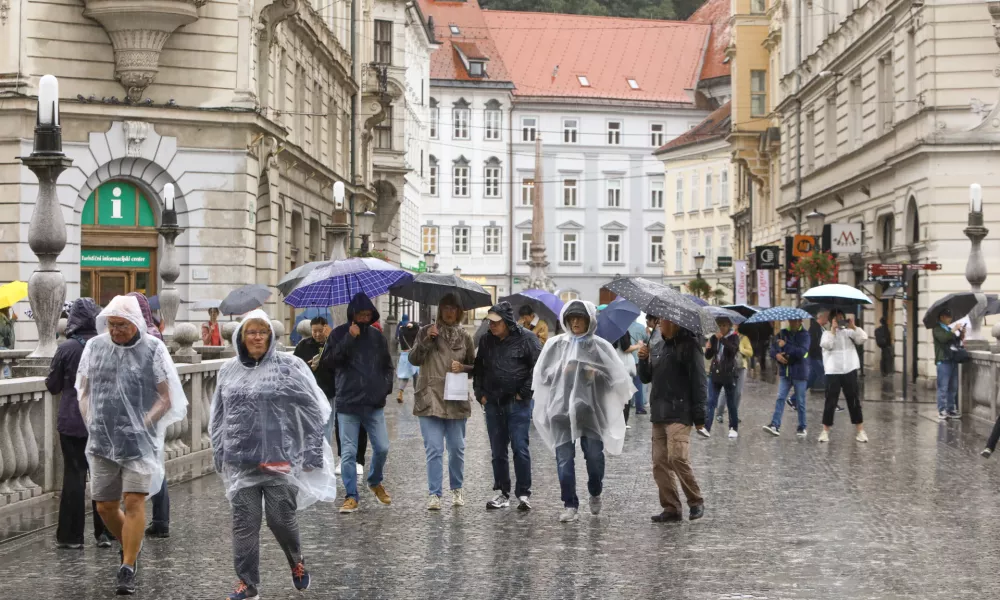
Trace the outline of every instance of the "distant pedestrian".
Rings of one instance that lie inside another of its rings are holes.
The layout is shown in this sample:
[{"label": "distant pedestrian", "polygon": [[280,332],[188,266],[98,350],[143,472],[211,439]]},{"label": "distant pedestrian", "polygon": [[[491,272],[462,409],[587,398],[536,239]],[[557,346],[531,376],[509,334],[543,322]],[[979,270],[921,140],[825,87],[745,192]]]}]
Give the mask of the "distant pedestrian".
[{"label": "distant pedestrian", "polygon": [[418,323],[412,322],[407,314],[403,314],[397,328],[396,335],[399,351],[399,356],[396,371],[396,376],[399,381],[399,387],[397,399],[398,403],[404,403],[404,391],[411,378],[414,382],[414,388],[416,388],[416,378],[419,372],[419,367],[414,366],[408,359],[409,355],[415,344],[420,327]]},{"label": "distant pedestrian", "polygon": [[823,415],[823,430],[817,440],[822,443],[829,441],[829,431],[832,427],[840,393],[843,389],[852,424],[857,428],[856,441],[867,442],[868,438],[864,428],[858,378],[860,363],[857,348],[863,345],[868,339],[864,330],[856,326],[854,315],[845,315],[844,311],[837,310],[830,315],[830,329],[824,331],[821,342],[824,353],[824,364],[827,381],[825,405]]},{"label": "distant pedestrian", "polygon": [[1000,417],[998,417],[993,427],[985,448],[981,453],[981,456],[988,459],[996,450],[997,445],[1000,440]]},{"label": "distant pedestrian", "polygon": [[808,354],[808,378],[807,388],[811,391],[823,391],[826,385],[824,365],[824,353],[820,342],[830,319],[829,310],[823,309],[817,313],[815,318],[811,320],[809,329],[810,343]]},{"label": "distant pedestrian", "polygon": [[[746,382],[750,361],[753,356],[753,348],[750,339],[739,331],[739,327],[735,324],[733,328],[739,338],[739,351],[737,357],[737,372],[736,395],[735,404],[739,410],[742,395]],[[722,423],[726,412],[726,403],[720,402],[717,411],[717,422]]]},{"label": "distant pedestrian", "polygon": [[[16,342],[14,324],[18,318],[11,307],[0,308],[0,350],[13,350]],[[11,370],[9,365],[2,365],[2,372],[3,378],[11,378]]]},{"label": "distant pedestrian", "polygon": [[519,310],[519,324],[527,330],[532,332],[539,340],[543,347],[548,340],[550,334],[547,322],[536,315],[532,307],[526,304],[521,306]]},{"label": "distant pedestrian", "polygon": [[706,395],[707,385],[704,356],[701,345],[694,335],[669,320],[661,319],[658,324],[660,336],[658,345],[643,346],[639,351],[639,373],[643,382],[651,384],[649,399],[650,420],[652,424],[652,449],[653,476],[659,491],[659,499],[662,512],[652,517],[652,521],[658,523],[681,521],[683,508],[674,480],[675,474],[685,495],[689,508],[689,520],[701,519],[704,514],[704,500],[690,464],[690,439],[693,426],[702,437],[709,437],[706,426]]},{"label": "distant pedestrian", "polygon": [[779,387],[775,410],[771,422],[762,429],[775,436],[779,436],[785,402],[790,391],[794,390],[795,407],[798,412],[798,420],[797,437],[803,438],[807,437],[806,414],[806,392],[809,368],[806,360],[810,344],[810,334],[803,328],[801,320],[789,320],[787,328],[783,328],[773,339],[770,355],[778,364]]},{"label": "distant pedestrian", "polygon": [[[729,319],[721,318],[716,320],[719,331],[709,338],[706,347],[705,357],[711,361],[708,378],[708,395],[707,416],[713,415],[721,394],[724,390],[729,413],[729,429],[728,438],[733,439],[738,438],[739,418],[739,410],[737,404],[738,362],[740,340]],[[706,430],[711,431],[712,419],[708,418],[705,424]]]},{"label": "distant pedestrian", "polygon": [[[638,351],[642,343],[633,344],[630,333],[627,330],[619,339],[614,342],[613,347],[618,357],[626,369],[627,375],[634,381],[637,374],[637,364],[633,357],[633,353]],[[630,413],[631,405],[634,395],[625,401],[623,412],[626,429],[632,428],[628,424]],[[564,331],[570,331],[568,328]]]},{"label": "distant pedestrian", "polygon": [[221,333],[221,328],[218,319],[220,312],[218,308],[208,308],[209,321],[201,324],[201,336],[203,345],[216,347],[224,345]]},{"label": "distant pedestrian", "polygon": [[895,371],[894,356],[894,345],[886,317],[880,318],[880,325],[874,332],[876,344],[881,351],[880,360],[880,372],[883,377],[888,377],[893,375]]},{"label": "distant pedestrian", "polygon": [[[317,384],[324,393],[332,406],[335,396],[335,386],[332,372],[328,369],[320,368],[320,358],[331,331],[328,320],[320,315],[311,319],[310,324],[310,337],[303,337],[296,346],[293,354],[308,364]],[[334,419],[332,416],[325,425],[325,438],[332,444],[332,437],[334,430]]]},{"label": "distant pedestrian", "polygon": [[[638,349],[644,344],[648,344],[650,339],[650,333],[642,323],[638,322],[634,322],[629,326],[628,331],[631,340],[632,346],[635,350],[632,354],[634,364],[638,365]],[[646,405],[646,392],[645,387],[639,378],[637,367],[636,368],[633,383],[637,390],[633,398],[632,404],[635,406],[635,415],[643,415],[647,414]]]},{"label": "distant pedestrian", "polygon": [[957,408],[958,378],[958,364],[954,359],[954,348],[960,347],[964,341],[966,333],[965,324],[957,327],[952,326],[953,317],[950,309],[946,309],[940,313],[938,324],[933,328],[933,335],[937,373],[937,407],[939,418],[943,420],[960,418]]},{"label": "distant pedestrian", "polygon": [[487,509],[509,508],[511,487],[508,456],[508,445],[512,448],[516,482],[514,493],[518,500],[518,510],[531,510],[531,459],[529,449],[529,433],[532,414],[532,373],[542,348],[538,338],[515,321],[511,305],[506,300],[492,307],[488,313],[489,331],[480,340],[474,368],[474,395],[484,408],[491,449],[494,480],[493,488],[498,494],[487,503]]}]

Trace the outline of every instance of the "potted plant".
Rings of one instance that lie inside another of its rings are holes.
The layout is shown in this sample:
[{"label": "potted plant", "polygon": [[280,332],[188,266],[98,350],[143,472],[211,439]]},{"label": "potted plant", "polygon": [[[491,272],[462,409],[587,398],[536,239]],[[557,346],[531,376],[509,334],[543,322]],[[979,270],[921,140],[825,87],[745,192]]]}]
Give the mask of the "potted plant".
[{"label": "potted plant", "polygon": [[712,290],[711,285],[704,279],[700,278],[696,278],[689,281],[687,285],[690,294],[706,300],[710,297]]},{"label": "potted plant", "polygon": [[815,250],[814,252],[799,259],[791,268],[792,273],[799,277],[805,287],[812,287],[828,283],[836,283],[839,278],[839,265],[831,253]]}]

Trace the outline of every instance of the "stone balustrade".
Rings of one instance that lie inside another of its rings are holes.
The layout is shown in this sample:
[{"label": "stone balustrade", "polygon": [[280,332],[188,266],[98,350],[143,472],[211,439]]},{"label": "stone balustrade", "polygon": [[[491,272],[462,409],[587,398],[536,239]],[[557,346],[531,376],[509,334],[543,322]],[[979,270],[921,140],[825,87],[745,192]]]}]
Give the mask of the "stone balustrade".
[{"label": "stone balustrade", "polygon": [[30,354],[31,350],[0,350],[0,380],[7,378],[5,374],[8,369],[12,371],[18,361],[25,358]]},{"label": "stone balustrade", "polygon": [[961,412],[992,424],[1000,413],[1000,353],[981,351],[971,351],[970,360],[961,366],[959,407]]}]

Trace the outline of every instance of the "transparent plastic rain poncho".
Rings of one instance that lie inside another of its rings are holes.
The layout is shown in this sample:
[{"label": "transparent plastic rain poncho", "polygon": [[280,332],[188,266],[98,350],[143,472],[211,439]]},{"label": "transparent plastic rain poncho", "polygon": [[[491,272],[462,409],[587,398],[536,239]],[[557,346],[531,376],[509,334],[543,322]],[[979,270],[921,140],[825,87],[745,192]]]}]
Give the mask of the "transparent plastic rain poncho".
[{"label": "transparent plastic rain poncho", "polygon": [[[167,427],[185,417],[188,402],[169,352],[163,342],[147,334],[146,324],[136,297],[116,296],[96,318],[97,336],[88,341],[81,356],[76,383],[81,413],[88,428],[89,436],[86,451],[88,458],[99,457],[115,462],[125,468],[151,476],[149,493],[154,494],[160,489],[164,475],[163,460],[164,437]],[[138,336],[136,340],[125,345],[115,344],[107,328],[108,318],[125,318],[137,328]]]},{"label": "transparent plastic rain poncho", "polygon": [[[535,402],[533,421],[543,441],[551,449],[576,440],[583,436],[602,440],[606,451],[611,454],[621,454],[625,435],[624,404],[636,392],[631,378],[613,346],[605,340],[594,335],[597,325],[597,309],[591,302],[575,300],[565,305],[559,318],[565,332],[550,339],[544,347],[535,367],[532,386]],[[590,321],[588,333],[579,336],[572,334],[566,318],[567,314],[582,309],[586,311]]]},{"label": "transparent plastic rain poncho", "polygon": [[337,493],[333,454],[324,434],[325,426],[331,416],[330,402],[317,384],[309,365],[293,354],[276,351],[276,342],[272,330],[268,350],[258,361],[251,358],[242,337],[243,328],[250,322],[255,327],[271,329],[269,317],[260,309],[246,314],[231,340],[239,353],[219,370],[216,392],[212,400],[210,430],[216,470],[220,473],[230,500],[238,490],[259,485],[293,485],[298,488],[297,505],[300,511],[318,501],[334,501]]}]

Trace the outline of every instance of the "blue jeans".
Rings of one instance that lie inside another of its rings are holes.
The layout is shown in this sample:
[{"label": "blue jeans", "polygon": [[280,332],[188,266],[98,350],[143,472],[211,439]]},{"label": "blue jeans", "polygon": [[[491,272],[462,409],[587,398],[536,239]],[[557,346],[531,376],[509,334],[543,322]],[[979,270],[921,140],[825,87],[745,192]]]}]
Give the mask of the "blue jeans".
[{"label": "blue jeans", "polygon": [[644,391],[644,387],[638,374],[633,377],[633,383],[637,389],[633,397],[633,402],[637,413],[645,410]]},{"label": "blue jeans", "polygon": [[531,418],[531,407],[528,401],[512,401],[498,404],[489,402],[485,407],[485,417],[491,447],[494,482],[493,489],[501,492],[509,496],[511,488],[508,454],[508,445],[513,449],[514,470],[516,479],[515,496],[531,496],[531,462],[529,448],[529,433]]},{"label": "blue jeans", "polygon": [[337,413],[341,444],[341,461],[342,476],[347,498],[358,499],[357,484],[356,459],[359,433],[362,424],[367,432],[373,451],[373,455],[367,479],[368,486],[373,487],[381,484],[389,449],[389,441],[385,424],[384,409],[379,408],[371,410],[361,415],[344,413]]},{"label": "blue jeans", "polygon": [[710,431],[714,420],[711,416],[715,415],[720,393],[724,390],[726,395],[726,403],[729,414],[729,429],[738,430],[739,419],[738,418],[738,398],[737,393],[738,379],[734,378],[731,382],[724,384],[708,381],[708,404],[706,408],[706,421],[705,426],[706,430]]},{"label": "blue jeans", "polygon": [[454,490],[463,488],[466,425],[467,419],[446,419],[435,417],[419,417],[420,428],[424,442],[429,495],[442,496],[443,458],[446,440],[449,456],[448,466],[450,485],[450,489]]},{"label": "blue jeans", "polygon": [[[561,490],[561,498],[566,508],[579,508],[579,499],[576,493],[575,462],[576,442],[570,442],[556,447],[557,472]],[[588,478],[588,490],[591,496],[597,497],[602,493],[605,468],[604,446],[602,441],[598,439],[593,439],[583,436],[580,441],[586,463]]]},{"label": "blue jeans", "polygon": [[159,492],[152,496],[152,524],[161,528],[169,526],[170,502],[168,492],[166,475],[165,474]]},{"label": "blue jeans", "polygon": [[807,381],[808,383],[807,387],[810,389],[814,389],[821,390],[825,389],[825,374],[823,362],[821,358],[808,358],[809,373]]},{"label": "blue jeans", "polygon": [[797,408],[798,418],[798,427],[803,430],[806,429],[806,413],[805,408],[806,400],[807,380],[792,380],[786,377],[780,377],[779,382],[779,388],[775,410],[771,424],[780,429],[786,398],[789,392],[794,386],[794,395]]},{"label": "blue jeans", "polygon": [[958,375],[959,369],[959,364],[949,361],[937,362],[937,410],[941,412],[953,411],[957,412]]}]

